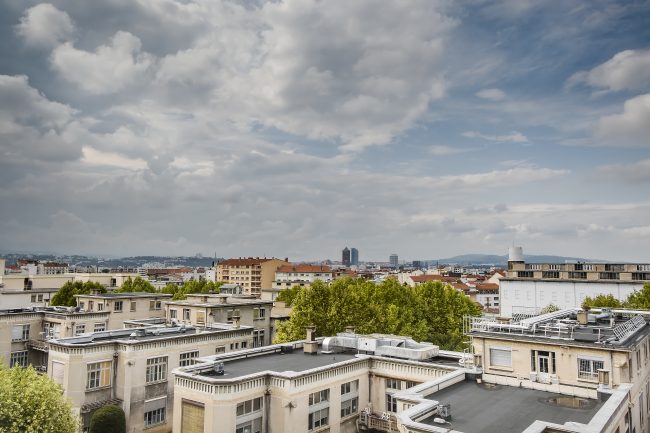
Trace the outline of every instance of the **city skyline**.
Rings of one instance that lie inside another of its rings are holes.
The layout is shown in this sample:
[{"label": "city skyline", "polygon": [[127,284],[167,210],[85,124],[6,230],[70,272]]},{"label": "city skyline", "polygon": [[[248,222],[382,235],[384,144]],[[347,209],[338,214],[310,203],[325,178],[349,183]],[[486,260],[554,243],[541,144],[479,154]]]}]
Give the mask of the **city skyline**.
[{"label": "city skyline", "polygon": [[2,42],[0,73],[0,245],[4,250],[60,252],[110,256],[211,254],[288,257],[296,261],[335,257],[344,244],[356,246],[366,260],[379,259],[394,251],[408,260],[471,253],[502,254],[514,243],[531,252],[637,262],[647,262],[650,237],[650,9],[646,1],[573,1],[554,3],[531,0],[408,1],[384,4],[290,0],[275,2],[167,1],[163,4],[94,2],[83,6],[67,0],[46,3],[0,0]]}]

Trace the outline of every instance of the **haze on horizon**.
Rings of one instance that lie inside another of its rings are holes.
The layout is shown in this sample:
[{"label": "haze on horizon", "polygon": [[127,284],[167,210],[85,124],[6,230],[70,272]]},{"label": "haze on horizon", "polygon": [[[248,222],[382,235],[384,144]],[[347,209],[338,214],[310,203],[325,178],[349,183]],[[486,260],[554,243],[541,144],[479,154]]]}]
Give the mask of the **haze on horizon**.
[{"label": "haze on horizon", "polygon": [[434,258],[466,253],[504,254],[513,242],[529,253],[650,262],[650,5],[649,1],[419,0],[393,2],[290,0],[272,2],[199,0],[48,2],[0,0],[0,233],[1,249],[122,256],[161,255],[277,256],[300,260],[338,258],[344,245],[359,248],[361,260],[385,260],[392,251],[405,258]]}]

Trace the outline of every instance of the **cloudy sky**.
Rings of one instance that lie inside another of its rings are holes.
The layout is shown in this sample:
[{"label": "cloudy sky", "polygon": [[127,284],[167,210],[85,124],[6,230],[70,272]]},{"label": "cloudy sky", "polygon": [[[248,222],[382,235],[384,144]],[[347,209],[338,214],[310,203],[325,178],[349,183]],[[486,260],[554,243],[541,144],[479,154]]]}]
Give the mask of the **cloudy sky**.
[{"label": "cloudy sky", "polygon": [[338,258],[344,245],[358,247],[361,260],[385,260],[395,251],[404,259],[427,259],[472,252],[503,254],[514,241],[527,252],[650,262],[650,1],[429,0],[324,0],[245,1],[191,0],[112,0],[35,2],[23,0],[0,0],[0,249],[110,255],[169,254],[272,255],[299,260]]}]

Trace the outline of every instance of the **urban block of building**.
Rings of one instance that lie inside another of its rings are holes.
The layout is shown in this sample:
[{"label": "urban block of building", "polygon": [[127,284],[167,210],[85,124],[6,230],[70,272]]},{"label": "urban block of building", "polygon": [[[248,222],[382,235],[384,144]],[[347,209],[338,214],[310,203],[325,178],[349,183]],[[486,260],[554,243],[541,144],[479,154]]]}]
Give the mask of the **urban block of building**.
[{"label": "urban block of building", "polygon": [[240,258],[236,259],[229,259],[222,261],[217,264],[217,280],[241,285],[246,295],[255,295],[260,296],[263,288],[271,288],[275,275],[276,271],[279,267],[288,264],[288,259],[283,260],[272,258]]},{"label": "urban block of building", "polygon": [[281,291],[295,286],[302,287],[310,287],[314,281],[319,280],[328,283],[332,281],[334,277],[331,267],[322,265],[296,264],[284,265],[278,268],[275,273],[275,277],[271,289],[262,289],[261,298],[265,300],[275,300]]}]

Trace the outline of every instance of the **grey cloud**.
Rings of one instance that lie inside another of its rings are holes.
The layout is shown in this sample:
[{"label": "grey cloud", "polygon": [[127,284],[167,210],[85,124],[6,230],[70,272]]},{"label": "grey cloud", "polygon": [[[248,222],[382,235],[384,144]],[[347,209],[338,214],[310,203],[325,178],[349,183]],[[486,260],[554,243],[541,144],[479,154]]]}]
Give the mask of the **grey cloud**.
[{"label": "grey cloud", "polygon": [[610,59],[602,64],[588,71],[581,71],[573,75],[567,82],[567,86],[571,87],[581,83],[606,91],[637,90],[646,90],[650,89],[650,50],[626,50],[618,53]]},{"label": "grey cloud", "polygon": [[24,14],[16,28],[16,32],[24,41],[27,46],[38,48],[51,48],[55,46],[59,43],[70,39],[75,31],[74,25],[68,14],[60,10],[48,3],[42,3],[25,10]]},{"label": "grey cloud", "polygon": [[650,182],[650,159],[646,159],[630,164],[615,164],[603,166],[596,169],[596,176],[604,178],[608,180],[615,180],[633,184]]}]

